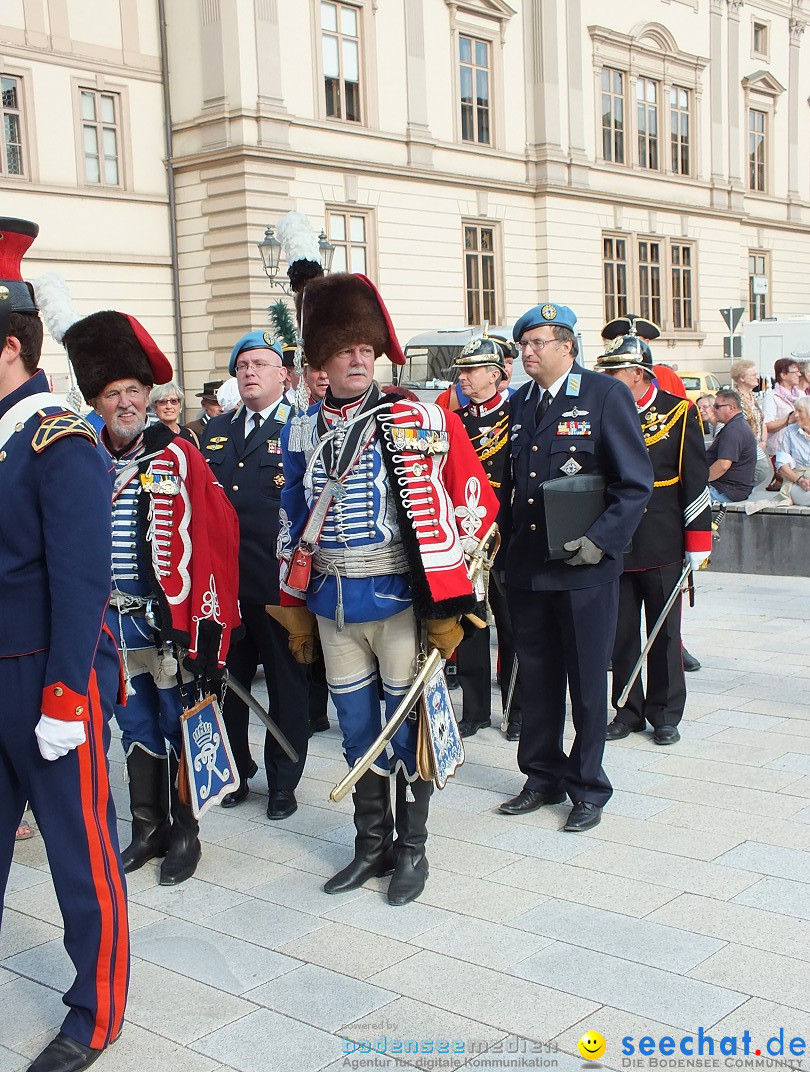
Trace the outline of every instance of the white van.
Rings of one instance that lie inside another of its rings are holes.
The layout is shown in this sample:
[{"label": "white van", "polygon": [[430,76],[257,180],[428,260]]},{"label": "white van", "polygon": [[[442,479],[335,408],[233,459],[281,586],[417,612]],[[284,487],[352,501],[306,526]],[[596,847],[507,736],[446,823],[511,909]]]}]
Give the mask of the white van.
[{"label": "white van", "polygon": [[810,352],[810,314],[778,318],[765,318],[747,323],[743,329],[743,357],[755,362],[761,375],[772,378],[774,370],[774,362],[780,358],[789,357],[798,352]]}]

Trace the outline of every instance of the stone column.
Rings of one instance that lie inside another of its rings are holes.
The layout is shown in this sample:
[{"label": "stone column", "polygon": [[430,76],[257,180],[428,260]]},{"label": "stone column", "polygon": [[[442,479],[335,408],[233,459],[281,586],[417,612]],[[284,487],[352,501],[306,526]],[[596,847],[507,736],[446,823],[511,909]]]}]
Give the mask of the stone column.
[{"label": "stone column", "polygon": [[[800,197],[799,178],[799,84],[800,41],[807,22],[795,17],[791,17],[789,25],[790,38],[789,45],[788,113],[788,203],[798,201]],[[789,216],[794,219],[795,213],[789,207]]]},{"label": "stone column", "polygon": [[557,0],[529,0],[524,11],[524,31],[527,92],[527,143],[530,161],[530,178],[539,183],[566,181],[567,159],[561,144],[560,58],[563,54],[562,30]]},{"label": "stone column", "polygon": [[724,156],[725,128],[723,104],[722,35],[722,19],[727,0],[710,0],[710,102],[711,124],[711,180],[713,188],[712,200],[714,205],[722,207],[726,202],[725,192],[720,196],[717,188],[725,186],[725,161]]},{"label": "stone column", "polygon": [[585,113],[586,101],[590,104],[592,91],[590,83],[586,90],[584,83],[585,73],[582,58],[582,9],[581,0],[566,0],[568,114],[569,182],[573,185],[589,185],[588,155],[586,145],[586,130]]},{"label": "stone column", "polygon": [[257,102],[259,117],[259,143],[263,145],[289,145],[289,118],[284,100],[282,81],[281,44],[278,15],[278,0],[254,0],[255,34],[255,54],[257,77]]},{"label": "stone column", "polygon": [[728,123],[728,175],[731,188],[743,189],[740,155],[741,143],[747,132],[747,116],[744,131],[740,128],[740,99],[741,95],[740,72],[740,10],[743,0],[728,0],[727,65]]},{"label": "stone column", "polygon": [[406,64],[408,163],[422,167],[431,167],[433,163],[433,146],[428,118],[427,86],[423,0],[404,0],[405,50]]}]

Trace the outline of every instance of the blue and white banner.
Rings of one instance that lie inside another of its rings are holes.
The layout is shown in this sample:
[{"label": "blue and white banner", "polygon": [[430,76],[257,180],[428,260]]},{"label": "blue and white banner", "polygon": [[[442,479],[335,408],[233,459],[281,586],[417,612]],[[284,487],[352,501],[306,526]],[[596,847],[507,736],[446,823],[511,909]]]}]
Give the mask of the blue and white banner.
[{"label": "blue and white banner", "polygon": [[195,818],[202,816],[207,809],[238,788],[240,783],[218,702],[212,694],[181,714],[181,723],[189,786],[190,802]]},{"label": "blue and white banner", "polygon": [[442,789],[449,778],[464,761],[464,748],[458,729],[452,703],[446,683],[443,668],[440,664],[438,669],[429,677],[423,689],[422,699],[423,715],[428,727],[428,735],[433,757],[433,779],[437,788]]}]

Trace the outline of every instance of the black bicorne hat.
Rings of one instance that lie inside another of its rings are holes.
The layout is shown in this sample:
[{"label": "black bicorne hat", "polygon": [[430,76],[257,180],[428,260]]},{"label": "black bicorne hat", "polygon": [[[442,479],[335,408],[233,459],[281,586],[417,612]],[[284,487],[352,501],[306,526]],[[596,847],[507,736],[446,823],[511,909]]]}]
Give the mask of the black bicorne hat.
[{"label": "black bicorne hat", "polygon": [[610,340],[633,333],[645,340],[652,341],[660,337],[660,330],[658,326],[648,319],[629,312],[622,316],[614,319],[607,323],[602,330],[601,337],[606,340]]}]

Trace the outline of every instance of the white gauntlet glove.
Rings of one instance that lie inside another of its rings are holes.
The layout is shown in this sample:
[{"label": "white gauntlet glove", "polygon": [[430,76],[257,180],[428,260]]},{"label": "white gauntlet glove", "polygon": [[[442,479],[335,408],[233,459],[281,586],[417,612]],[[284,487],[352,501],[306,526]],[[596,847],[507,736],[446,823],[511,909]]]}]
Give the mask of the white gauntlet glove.
[{"label": "white gauntlet glove", "polygon": [[573,566],[598,564],[604,555],[603,551],[587,537],[583,537],[568,542],[563,545],[565,550],[578,552],[570,558],[565,560],[568,565]]},{"label": "white gauntlet glove", "polygon": [[686,560],[692,568],[693,572],[697,572],[701,565],[709,559],[711,552],[709,551],[687,551],[685,554]]},{"label": "white gauntlet glove", "polygon": [[63,756],[86,741],[86,736],[83,722],[73,721],[66,721],[52,718],[43,714],[35,728],[35,732],[40,752],[44,759],[48,761],[53,761]]}]

